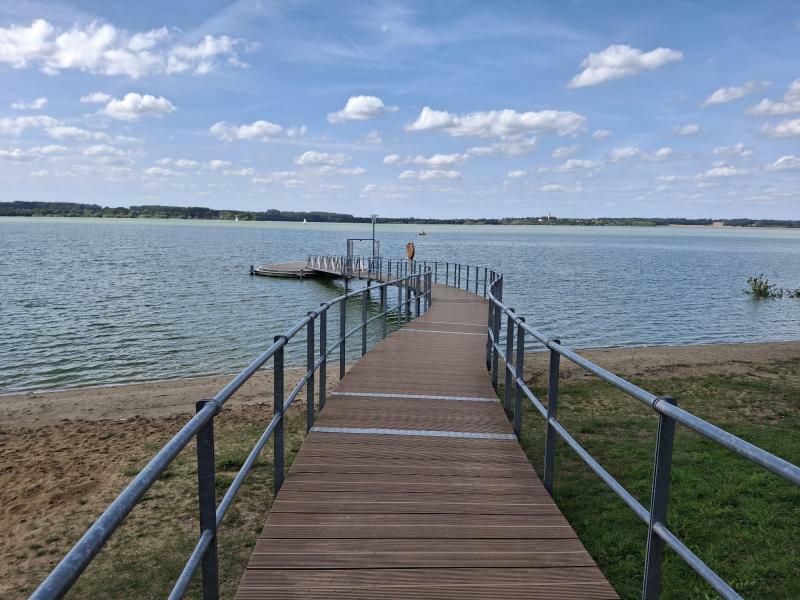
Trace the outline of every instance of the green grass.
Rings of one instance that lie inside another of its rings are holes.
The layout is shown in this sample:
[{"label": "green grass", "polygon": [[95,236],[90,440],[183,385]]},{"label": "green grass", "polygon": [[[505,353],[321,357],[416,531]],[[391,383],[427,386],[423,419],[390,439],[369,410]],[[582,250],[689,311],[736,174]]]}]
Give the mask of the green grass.
[{"label": "green grass", "polygon": [[[744,597],[757,599],[800,598],[800,489],[788,483],[679,425],[676,432],[669,510],[669,527],[683,542]],[[711,375],[634,381],[654,393],[679,397],[679,405],[723,428],[794,463],[800,463],[800,365],[786,363],[767,370],[762,369],[741,375]],[[647,508],[649,504],[657,417],[649,409],[598,380],[574,380],[562,382],[558,418],[580,443]],[[646,525],[561,441],[557,446],[555,500],[621,597],[640,598],[646,540]],[[664,556],[662,599],[715,598],[717,594],[669,549]],[[542,473],[545,422],[529,404],[524,410],[522,446],[536,469]],[[532,389],[546,400],[546,391],[534,380]]]}]

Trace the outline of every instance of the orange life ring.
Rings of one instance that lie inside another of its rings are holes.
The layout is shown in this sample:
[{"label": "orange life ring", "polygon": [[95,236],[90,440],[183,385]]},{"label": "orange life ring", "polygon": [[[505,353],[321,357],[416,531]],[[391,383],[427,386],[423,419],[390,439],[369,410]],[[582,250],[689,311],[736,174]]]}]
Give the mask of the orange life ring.
[{"label": "orange life ring", "polygon": [[415,255],[415,246],[413,242],[408,242],[406,246],[406,255],[408,259],[409,260],[413,260]]}]

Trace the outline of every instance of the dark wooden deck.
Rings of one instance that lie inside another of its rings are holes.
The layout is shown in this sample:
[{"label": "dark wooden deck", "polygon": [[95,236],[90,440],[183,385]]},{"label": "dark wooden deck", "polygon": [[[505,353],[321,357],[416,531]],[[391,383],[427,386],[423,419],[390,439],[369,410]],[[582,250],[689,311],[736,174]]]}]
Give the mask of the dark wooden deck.
[{"label": "dark wooden deck", "polygon": [[471,293],[436,285],[431,310],[379,344],[353,367],[331,396],[292,465],[243,576],[237,597],[243,600],[275,598],[403,599],[412,598],[460,599],[475,598],[549,599],[554,598],[609,599],[617,596],[543,486],[517,442],[492,387],[484,363],[487,302]]}]

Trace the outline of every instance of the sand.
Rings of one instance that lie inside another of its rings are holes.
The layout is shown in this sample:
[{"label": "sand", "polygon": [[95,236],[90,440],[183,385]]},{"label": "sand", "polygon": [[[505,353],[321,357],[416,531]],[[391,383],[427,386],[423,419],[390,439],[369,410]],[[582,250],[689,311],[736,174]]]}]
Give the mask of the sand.
[{"label": "sand", "polygon": [[[55,563],[135,473],[135,465],[140,465],[181,427],[199,399],[210,397],[232,378],[228,375],[193,379],[1,396],[0,401],[0,529],[0,598],[22,597]],[[655,378],[689,375],[746,373],[782,362],[800,360],[800,342],[585,350],[580,353],[619,375]],[[265,422],[272,411],[272,376],[268,371],[250,380],[225,407],[224,416],[233,423]],[[546,374],[547,353],[532,353],[526,356],[526,376],[538,379]],[[564,378],[586,377],[567,361],[562,361]],[[286,373],[287,389],[297,381],[301,372]],[[292,409],[302,410],[302,400]]]}]

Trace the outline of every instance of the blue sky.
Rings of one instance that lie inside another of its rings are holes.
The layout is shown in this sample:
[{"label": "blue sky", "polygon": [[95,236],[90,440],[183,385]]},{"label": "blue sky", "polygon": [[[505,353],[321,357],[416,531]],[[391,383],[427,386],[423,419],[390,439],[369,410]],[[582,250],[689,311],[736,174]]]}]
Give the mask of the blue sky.
[{"label": "blue sky", "polygon": [[391,216],[468,217],[554,214],[560,216],[652,216],[800,218],[800,6],[787,2],[418,2],[141,2],[4,3],[0,8],[0,172],[4,200],[76,201],[114,206],[137,204],[203,205],[216,208],[322,210]]}]

